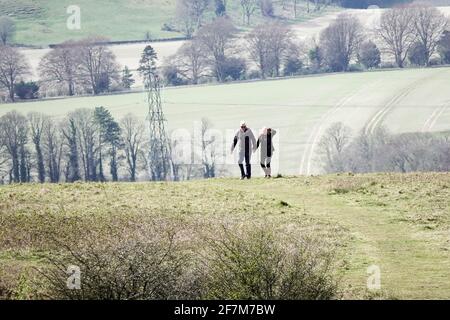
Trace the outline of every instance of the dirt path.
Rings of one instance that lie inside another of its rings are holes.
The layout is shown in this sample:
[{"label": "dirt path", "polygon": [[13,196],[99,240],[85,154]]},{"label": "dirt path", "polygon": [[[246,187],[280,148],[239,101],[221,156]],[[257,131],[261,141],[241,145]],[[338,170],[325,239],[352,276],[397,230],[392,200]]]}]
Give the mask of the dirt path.
[{"label": "dirt path", "polygon": [[406,222],[400,220],[397,213],[375,207],[365,207],[350,203],[345,197],[337,196],[332,196],[323,190],[317,189],[313,186],[305,188],[297,188],[289,185],[275,186],[273,181],[256,186],[253,190],[287,202],[312,216],[329,222],[338,224],[348,230],[351,237],[348,259],[348,269],[345,273],[345,282],[355,288],[364,290],[367,282],[367,268],[372,265],[378,265],[381,271],[381,284],[384,297],[408,299],[450,298],[450,261],[448,252],[444,253],[436,247],[436,241],[422,237],[417,228]]}]

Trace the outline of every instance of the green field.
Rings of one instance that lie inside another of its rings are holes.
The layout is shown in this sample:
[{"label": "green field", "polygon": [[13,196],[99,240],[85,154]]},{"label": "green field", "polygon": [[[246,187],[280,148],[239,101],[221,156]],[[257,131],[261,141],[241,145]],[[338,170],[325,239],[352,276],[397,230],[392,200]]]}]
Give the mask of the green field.
[{"label": "green field", "polygon": [[[141,0],[125,1],[121,0],[79,1],[75,3],[69,0],[47,0],[43,1],[23,0],[0,0],[0,14],[10,14],[17,22],[18,31],[14,41],[21,44],[32,45],[46,45],[54,43],[60,43],[72,39],[79,39],[91,35],[100,35],[115,40],[143,40],[148,31],[153,37],[162,38],[180,36],[180,34],[162,31],[161,26],[170,19],[174,11],[173,1],[161,0],[153,0],[149,1]],[[68,5],[79,5],[81,9],[81,30],[69,30],[66,26],[66,22],[69,16],[66,12]]]},{"label": "green field", "polygon": [[[82,0],[75,2],[68,0],[0,0],[0,15],[8,15],[17,21],[17,32],[14,42],[25,45],[35,45],[44,46],[50,44],[60,43],[72,39],[78,39],[92,35],[100,35],[114,41],[135,40],[145,40],[148,32],[153,39],[180,37],[181,33],[161,30],[165,23],[173,24],[175,13],[175,0],[98,0],[94,1]],[[76,4],[81,8],[81,30],[69,30],[66,26],[66,22],[69,16],[66,12],[68,6]],[[301,14],[294,20],[290,18],[284,20],[290,23],[299,22],[319,16],[336,8],[329,8],[323,11],[306,14],[304,8],[304,3],[300,3]],[[238,0],[229,0],[228,5],[229,14],[238,25],[242,24],[241,9]],[[276,10],[279,16],[283,17],[292,13],[283,11],[277,4]],[[253,23],[259,23],[263,21],[261,14],[257,11],[254,18]],[[209,10],[208,16],[212,15],[213,10]]]},{"label": "green field", "polygon": [[[274,162],[277,171],[286,174],[302,174],[321,173],[316,160],[317,143],[324,132],[332,123],[341,121],[353,128],[355,133],[365,127],[371,131],[384,123],[393,133],[431,131],[445,131],[450,129],[450,89],[449,91],[450,68],[417,69],[324,75],[282,80],[166,89],[163,94],[164,109],[168,119],[169,130],[184,129],[192,132],[195,123],[206,117],[212,121],[215,128],[221,131],[227,144],[224,151],[228,151],[228,143],[243,118],[256,131],[265,126],[277,127],[279,142]],[[93,108],[97,106],[103,106],[109,109],[115,117],[119,118],[130,112],[145,118],[147,110],[144,93],[133,93],[120,95],[49,100],[36,102],[0,105],[0,116],[11,110],[15,110],[25,113],[32,111],[42,112],[61,118],[68,112],[78,108]]]},{"label": "green field", "polygon": [[[77,241],[81,239],[77,230],[97,229],[108,226],[111,217],[119,217],[128,228],[135,217],[170,217],[191,225],[200,225],[208,221],[217,226],[224,221],[239,221],[245,224],[261,221],[278,226],[302,226],[294,232],[309,233],[336,244],[339,263],[336,272],[341,278],[341,290],[344,298],[450,299],[450,222],[448,213],[450,194],[450,174],[401,174],[345,175],[314,177],[286,177],[269,181],[260,179],[245,182],[229,179],[176,183],[37,185],[0,186],[0,284],[0,293],[9,292],[11,298],[33,298],[35,293],[27,276],[27,268],[42,266],[49,245],[46,241],[55,235]],[[366,291],[367,267],[377,265],[381,271],[381,291],[371,292]],[[204,228],[185,236],[193,242]]]}]

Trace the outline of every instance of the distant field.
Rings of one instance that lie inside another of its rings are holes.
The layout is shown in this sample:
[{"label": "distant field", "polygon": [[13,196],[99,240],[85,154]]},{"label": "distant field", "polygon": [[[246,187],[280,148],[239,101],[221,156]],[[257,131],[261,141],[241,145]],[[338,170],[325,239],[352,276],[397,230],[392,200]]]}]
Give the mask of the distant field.
[{"label": "distant field", "polygon": [[[121,40],[144,39],[148,31],[152,37],[167,38],[181,36],[173,32],[162,31],[161,26],[170,19],[174,11],[174,1],[162,0],[134,0],[130,1],[118,0],[98,0],[94,1],[82,0],[75,2],[68,0],[0,0],[0,14],[9,14],[18,22],[18,31],[14,42],[29,45],[45,45],[63,42],[70,39],[77,39],[91,35],[101,35],[112,40]],[[81,30],[69,30],[66,26],[66,22],[69,16],[66,12],[68,5],[78,5],[81,9]]]},{"label": "distant field", "polygon": [[[306,16],[301,16],[296,20],[282,20],[291,25],[299,41],[305,41],[308,45],[313,38],[318,39],[320,32],[330,24],[343,10],[338,8],[331,7],[326,10]],[[133,44],[112,45],[110,48],[117,58],[118,63],[122,66],[127,66],[131,69],[137,69],[141,53],[147,44],[143,43]],[[349,9],[344,11],[358,17],[368,32],[370,34],[384,9],[366,10]],[[151,44],[155,49],[158,55],[160,64],[166,58],[176,53],[184,41],[170,41],[168,42],[155,42]],[[31,65],[34,79],[38,79],[37,68],[41,59],[49,51],[48,47],[43,49],[22,49],[22,51]],[[123,40],[129,38],[121,38],[122,31],[114,34],[112,38],[109,32],[117,26],[109,27],[105,30],[100,26],[95,28],[95,34],[99,34],[107,36],[114,40]],[[234,8],[233,12],[235,16],[234,21],[240,23],[240,13],[239,8],[235,2],[230,1],[230,8]],[[83,29],[80,33],[64,35],[65,40],[85,36]],[[450,7],[441,7],[440,10],[450,17]],[[27,35],[31,37],[33,41],[46,34],[40,34],[32,36],[27,30]],[[134,26],[137,28],[144,28],[146,24],[142,23]],[[121,27],[121,30],[126,30],[130,27],[127,25]],[[255,17],[255,24],[263,21]],[[129,39],[142,39],[136,36]],[[244,27],[241,30],[245,32],[248,29]],[[108,25],[107,18],[104,23]],[[126,17],[121,21],[126,21]],[[385,57],[385,59],[390,59],[390,57]],[[58,28],[57,32],[61,31]]]},{"label": "distant field", "polygon": [[[39,17],[32,21],[31,16],[19,21],[19,31],[15,41],[22,44],[29,44],[45,46],[51,43],[59,43],[71,39],[77,39],[94,34],[104,36],[112,40],[143,40],[150,27],[153,38],[167,38],[183,36],[178,33],[160,31],[162,23],[170,21],[173,17],[174,5],[168,5],[174,1],[157,0],[156,2],[152,1],[147,5],[139,8],[138,12],[129,13],[125,10],[120,10],[120,5],[108,7],[107,11],[117,10],[117,18],[113,22],[109,16],[98,19],[89,19],[87,25],[83,25],[80,31],[70,31],[66,29],[64,20],[45,32],[33,32],[34,28],[40,26]],[[283,19],[285,23],[291,24],[300,39],[306,39],[317,35],[341,10],[335,7],[330,7],[323,11],[312,13],[306,15],[304,6],[301,2],[302,12],[296,20],[290,19]],[[133,69],[137,69],[141,53],[147,44],[141,43],[137,44],[123,44],[110,46],[120,65]],[[176,53],[184,41],[154,42],[152,45],[158,53],[160,64],[166,58]],[[37,80],[37,68],[41,59],[50,49],[23,48],[22,51],[31,65],[34,77]],[[241,27],[241,31],[247,31],[247,27],[241,25],[241,9],[238,0],[229,0],[229,6],[230,14],[237,25]],[[360,14],[365,17],[372,17],[377,15],[377,11],[370,12],[359,10],[351,10],[356,14]],[[61,19],[65,19],[64,13],[67,7],[62,7],[65,2],[57,2],[52,8],[63,12]],[[102,2],[85,1],[87,6],[102,10]],[[255,25],[264,21],[257,12],[251,24]],[[157,18],[162,12],[166,12],[165,18]],[[279,9],[277,13],[286,15],[290,14]],[[142,16],[141,21],[133,21],[134,17]],[[160,9],[145,9],[150,5]],[[154,19],[147,23],[146,19]],[[23,31],[20,26],[24,24]]]},{"label": "distant field", "polygon": [[[321,173],[316,156],[317,144],[325,130],[334,122],[341,121],[353,128],[355,133],[365,127],[370,131],[383,124],[395,133],[423,131],[442,131],[450,129],[450,92],[449,88],[450,68],[417,69],[324,75],[291,79],[169,89],[163,92],[164,109],[168,119],[169,130],[181,129],[192,130],[196,121],[200,121],[204,117],[209,118],[228,140],[243,118],[256,131],[265,126],[271,126],[279,130],[279,143],[274,165],[283,174],[302,174]],[[78,108],[93,108],[97,106],[105,106],[118,118],[130,112],[145,118],[147,111],[144,93],[132,93],[119,95],[50,100],[37,102],[0,105],[0,116],[11,110],[15,110],[25,113],[31,111],[39,111],[61,118],[68,112]],[[228,144],[224,149],[228,153]]]},{"label": "distant field", "polygon": [[[114,41],[123,40],[144,40],[148,32],[152,38],[170,38],[182,36],[179,32],[162,31],[162,26],[166,23],[172,24],[175,20],[175,0],[98,0],[94,1],[82,0],[75,2],[68,0],[0,0],[0,15],[10,15],[17,21],[18,31],[14,42],[29,45],[45,45],[62,42],[71,39],[77,39],[91,35],[101,35]],[[276,14],[284,19],[289,23],[299,22],[319,16],[330,10],[337,10],[334,6],[323,11],[307,14],[305,10],[305,3],[301,2],[299,6],[299,14],[297,19],[293,19],[292,11],[286,11],[276,4]],[[69,16],[66,12],[69,5],[78,5],[81,9],[81,30],[67,30],[66,21]],[[228,0],[228,13],[238,25],[242,23],[242,11],[239,0]],[[255,24],[263,21],[261,14],[258,10],[254,15],[253,21]]]},{"label": "distant field", "polygon": [[[32,185],[0,186],[0,287],[0,296],[5,287],[10,289],[10,298],[24,299],[33,297],[33,280],[26,271],[33,267],[43,267],[51,243],[52,235],[71,240],[71,247],[80,240],[78,231],[85,233],[90,229],[112,231],[108,228],[114,219],[122,219],[121,225],[131,227],[136,219],[165,217],[184,222],[188,226],[202,225],[209,222],[216,226],[225,221],[235,221],[247,225],[263,222],[278,228],[284,226],[293,232],[308,233],[338,246],[338,268],[333,271],[342,276],[341,285],[343,298],[450,299],[450,222],[448,214],[450,194],[450,174],[396,174],[347,175],[311,177],[287,177],[270,181],[259,179],[243,182],[232,179],[220,179],[178,183]],[[378,266],[381,273],[381,290],[369,293],[366,289],[368,266]],[[202,233],[212,231],[202,228],[185,237],[192,244]],[[96,245],[103,245],[99,239]],[[93,228],[82,228],[89,225]]]}]

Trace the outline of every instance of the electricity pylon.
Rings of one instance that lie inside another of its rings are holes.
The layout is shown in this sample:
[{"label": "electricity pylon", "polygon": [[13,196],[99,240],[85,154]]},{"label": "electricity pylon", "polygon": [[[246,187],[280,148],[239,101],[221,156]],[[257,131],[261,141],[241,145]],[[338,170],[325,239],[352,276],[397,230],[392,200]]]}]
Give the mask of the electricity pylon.
[{"label": "electricity pylon", "polygon": [[166,119],[162,110],[161,91],[161,80],[156,72],[147,72],[145,76],[144,83],[147,93],[148,109],[149,107],[148,117],[150,133],[149,140],[150,144],[149,153],[149,165],[150,175],[153,181],[164,181],[172,179],[172,165],[170,141],[166,132],[165,127]]}]

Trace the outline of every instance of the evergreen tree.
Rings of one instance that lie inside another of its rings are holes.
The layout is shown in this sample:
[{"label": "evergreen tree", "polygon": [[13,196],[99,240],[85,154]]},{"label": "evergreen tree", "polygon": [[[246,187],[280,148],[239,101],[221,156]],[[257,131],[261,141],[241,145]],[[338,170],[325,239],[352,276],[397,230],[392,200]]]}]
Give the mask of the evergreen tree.
[{"label": "evergreen tree", "polygon": [[127,66],[125,66],[124,70],[123,70],[121,83],[122,83],[123,88],[128,89],[132,88],[131,87],[135,82],[135,80],[133,78],[133,74],[132,74]]},{"label": "evergreen tree", "polygon": [[99,166],[99,177],[100,181],[105,181],[103,166],[103,149],[105,145],[108,149],[110,160],[110,170],[112,177],[113,181],[118,181],[118,167],[117,154],[120,147],[120,126],[114,119],[110,112],[106,108],[102,107],[96,107],[94,113],[95,120],[98,126],[99,138],[99,158],[98,162]]},{"label": "evergreen tree", "polygon": [[138,70],[141,76],[143,77],[144,81],[145,87],[148,88],[153,77],[155,76],[157,68],[156,63],[157,65],[157,56],[156,52],[153,48],[152,46],[148,45],[144,50],[141,57]]}]

